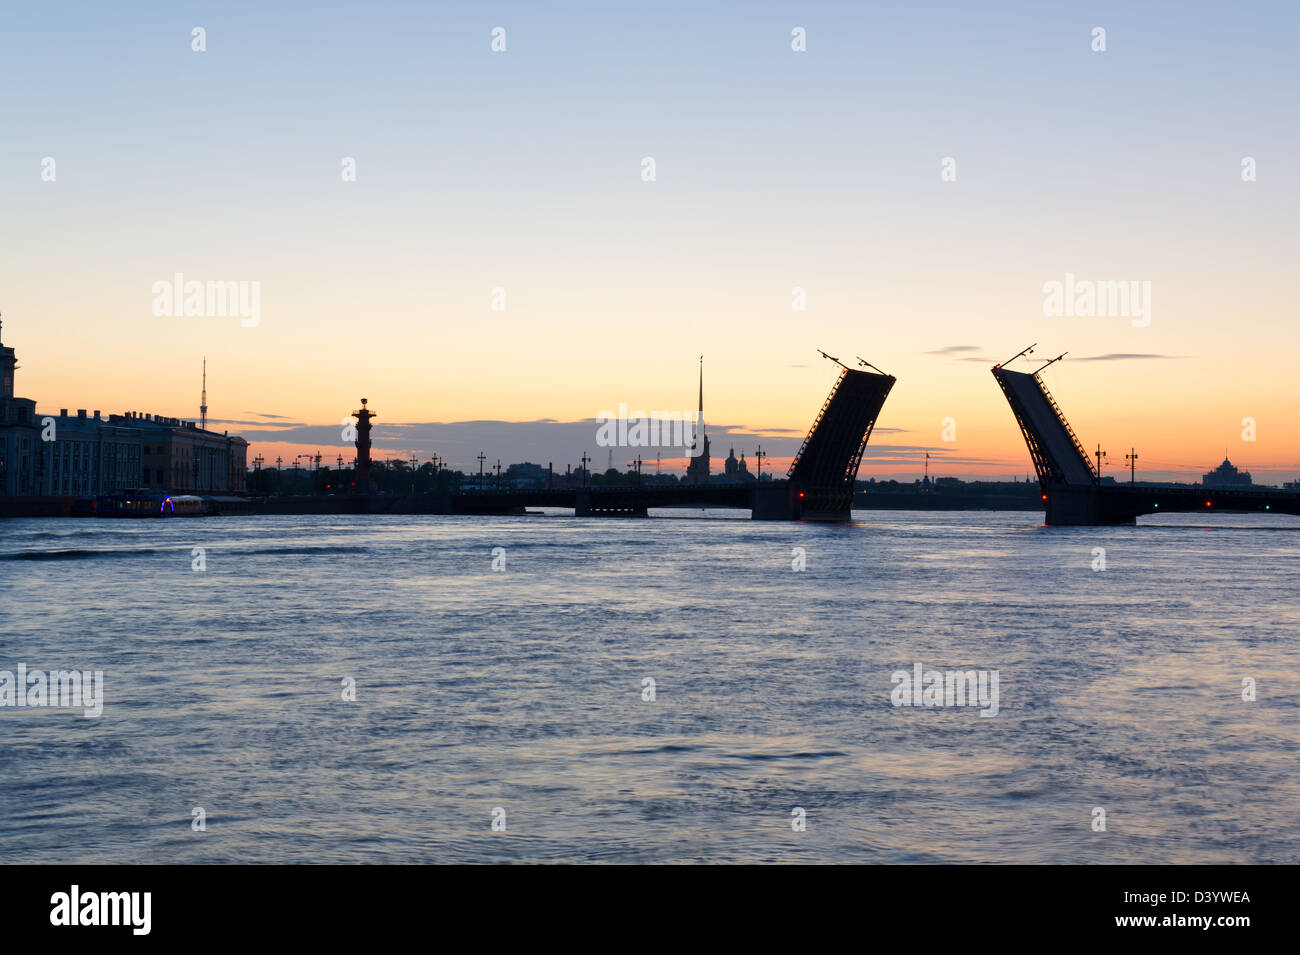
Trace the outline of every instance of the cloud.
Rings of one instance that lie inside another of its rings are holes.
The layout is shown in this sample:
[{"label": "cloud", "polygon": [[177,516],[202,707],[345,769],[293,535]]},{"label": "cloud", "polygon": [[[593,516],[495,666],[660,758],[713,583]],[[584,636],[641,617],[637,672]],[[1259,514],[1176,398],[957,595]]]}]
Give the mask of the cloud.
[{"label": "cloud", "polygon": [[922,354],[933,355],[940,355],[953,354],[965,352],[980,351],[981,346],[974,346],[959,345],[955,346],[948,346],[935,350],[925,352]]},{"label": "cloud", "polygon": [[[494,462],[499,458],[504,464],[528,461],[545,466],[552,462],[561,473],[566,465],[577,465],[585,452],[599,469],[605,468],[611,450],[596,444],[597,425],[594,419],[567,422],[540,418],[533,421],[480,420],[449,422],[386,422],[373,425],[372,438],[375,458],[416,456],[424,461],[436,454],[452,468],[477,471],[477,455],[481,452]],[[807,431],[803,428],[768,429],[710,423],[706,426],[715,467],[734,445],[738,457],[743,451],[751,460],[759,443],[774,459],[791,457],[798,449]],[[339,454],[350,460],[354,451],[352,445],[344,440],[341,425],[281,425],[275,423],[249,426],[239,433],[250,442],[282,445],[318,450],[330,459]],[[622,468],[638,455],[652,466],[657,454],[666,462],[685,455],[682,446],[665,445],[656,447],[613,447],[614,466]]]},{"label": "cloud", "polygon": [[[1074,357],[1066,356],[1066,361],[1086,361],[1090,362],[1103,361],[1142,360],[1177,360],[1189,357],[1180,355],[1165,355],[1153,353],[1107,353],[1099,355]],[[996,360],[981,356],[968,356],[955,359],[961,362],[969,362],[995,364]],[[929,354],[938,354],[938,352],[926,353]],[[1033,357],[1029,360],[1032,364]]]},{"label": "cloud", "polygon": [[285,424],[280,424],[279,422],[269,423],[263,420],[253,421],[234,419],[208,418],[206,422],[210,425],[217,424],[225,424],[243,427],[277,427],[290,428],[305,427],[305,423],[295,422],[289,422],[285,418]]},{"label": "cloud", "polygon": [[964,465],[982,466],[987,465],[1004,466],[1005,462],[1001,459],[967,456],[958,454],[957,449],[949,447],[914,445],[876,445],[868,444],[862,459],[864,463],[877,463],[886,464],[924,462],[925,453],[929,452],[931,457],[931,468]]},{"label": "cloud", "polygon": [[1079,357],[1066,359],[1073,361],[1107,361],[1130,360],[1176,360],[1188,357],[1179,355],[1166,355],[1150,353],[1108,353],[1102,355]]}]

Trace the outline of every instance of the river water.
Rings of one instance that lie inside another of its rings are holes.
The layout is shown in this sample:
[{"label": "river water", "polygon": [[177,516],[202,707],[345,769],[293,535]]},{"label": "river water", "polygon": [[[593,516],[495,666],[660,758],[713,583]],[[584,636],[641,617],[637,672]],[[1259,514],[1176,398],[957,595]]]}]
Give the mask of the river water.
[{"label": "river water", "polygon": [[[1300,520],[1282,517],[1161,515],[1129,528],[1043,528],[1037,513],[869,511],[848,526],[755,522],[731,511],[684,511],[627,519],[352,516],[0,521],[0,669],[103,671],[103,710],[0,706],[0,851],[7,862],[111,863],[168,862],[1300,862]],[[894,706],[894,676],[934,670],[997,673],[997,706]]]}]

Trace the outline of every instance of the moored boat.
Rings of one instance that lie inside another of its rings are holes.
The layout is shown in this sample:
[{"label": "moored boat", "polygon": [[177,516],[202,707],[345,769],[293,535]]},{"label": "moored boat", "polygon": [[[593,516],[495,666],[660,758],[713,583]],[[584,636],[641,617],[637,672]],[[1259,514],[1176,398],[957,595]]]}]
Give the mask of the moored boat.
[{"label": "moored boat", "polygon": [[99,496],[95,501],[94,514],[100,517],[167,517],[200,516],[205,512],[202,498],[192,495],[170,495],[165,492],[142,489],[128,489],[115,494]]}]

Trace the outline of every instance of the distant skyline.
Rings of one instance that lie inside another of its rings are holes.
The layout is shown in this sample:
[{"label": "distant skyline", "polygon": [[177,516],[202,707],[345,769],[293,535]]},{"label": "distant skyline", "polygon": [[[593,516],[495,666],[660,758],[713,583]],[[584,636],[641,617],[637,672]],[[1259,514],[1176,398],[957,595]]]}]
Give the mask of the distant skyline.
[{"label": "distant skyline", "polygon": [[[656,4],[653,9],[507,3],[466,10],[383,2],[344,12],[300,5],[138,3],[119,10],[82,3],[32,7],[0,30],[0,90],[6,118],[0,299],[6,344],[18,349],[18,393],[57,409],[141,410],[197,420],[202,362],[207,356],[209,425],[242,433],[264,457],[344,453],[338,425],[364,394],[376,410],[376,456],[437,453],[469,471],[479,447],[493,459],[576,463],[582,444],[603,468],[592,419],[605,407],[693,408],[698,354],[706,354],[705,402],[716,471],[732,442],[749,457],[760,442],[778,471],[806,432],[836,373],[815,351],[865,358],[897,377],[859,476],[918,478],[929,450],[932,475],[1004,479],[1033,472],[1022,439],[988,367],[1035,341],[1043,359],[1070,352],[1045,378],[1089,452],[1100,441],[1118,478],[1129,447],[1139,449],[1139,478],[1193,480],[1227,456],[1263,484],[1300,478],[1300,329],[1296,324],[1300,134],[1293,119],[1300,74],[1292,46],[1300,9],[1282,2],[1047,5]],[[257,282],[258,320],[156,314],[154,286],[179,274],[203,282]],[[1049,314],[1048,285],[1078,281],[1150,283],[1147,315]],[[793,28],[805,29],[807,51],[790,48]],[[505,28],[506,51],[490,49],[495,27]],[[1093,50],[1095,27],[1106,29],[1106,51]]]}]

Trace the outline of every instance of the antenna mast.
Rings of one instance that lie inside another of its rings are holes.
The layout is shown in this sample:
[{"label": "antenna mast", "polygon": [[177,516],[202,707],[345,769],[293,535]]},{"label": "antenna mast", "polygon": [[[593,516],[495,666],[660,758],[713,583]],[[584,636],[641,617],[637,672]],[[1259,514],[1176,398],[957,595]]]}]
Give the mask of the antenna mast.
[{"label": "antenna mast", "polygon": [[200,410],[201,414],[201,429],[206,431],[206,416],[208,410],[206,392],[206,356],[203,361],[203,368],[202,389]]}]

